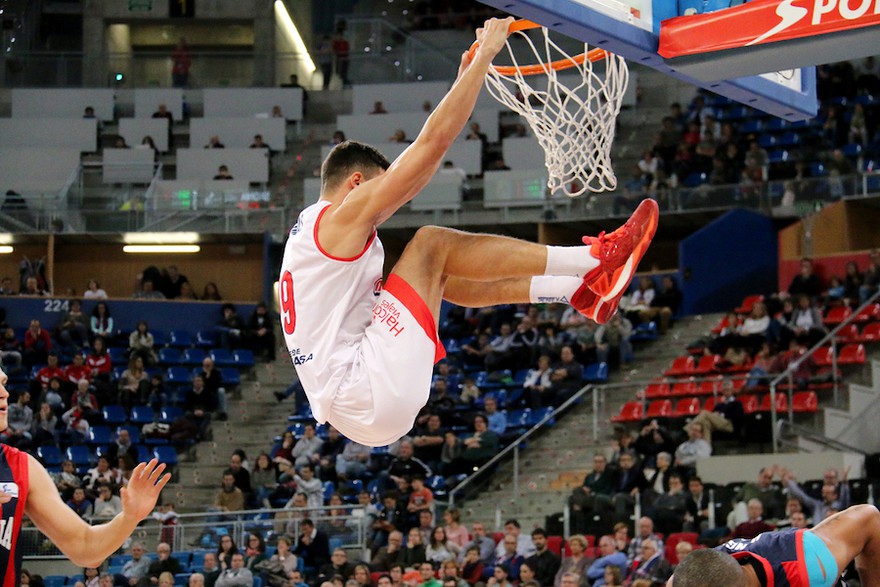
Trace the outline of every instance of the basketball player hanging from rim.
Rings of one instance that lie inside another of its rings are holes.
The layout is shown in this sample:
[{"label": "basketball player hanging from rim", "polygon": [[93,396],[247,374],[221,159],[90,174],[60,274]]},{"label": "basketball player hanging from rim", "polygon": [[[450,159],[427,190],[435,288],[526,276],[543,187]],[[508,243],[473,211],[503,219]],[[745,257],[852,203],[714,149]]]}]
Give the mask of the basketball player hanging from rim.
[{"label": "basketball player hanging from rim", "polygon": [[374,148],[351,140],[336,146],[323,163],[321,200],[302,211],[286,243],[279,284],[281,322],[288,350],[318,423],[329,422],[348,438],[369,446],[385,446],[409,432],[419,411],[427,402],[434,363],[446,355],[436,332],[441,300],[472,308],[507,303],[567,302],[599,324],[609,320],[656,231],[658,219],[657,203],[647,199],[615,233],[583,238],[585,246],[551,247],[499,236],[475,234],[433,226],[420,227],[382,285],[384,252],[375,230],[416,195],[434,176],[448,149],[468,121],[492,60],[505,44],[511,19],[492,19],[476,32],[479,49],[470,57],[464,53],[456,81],[429,118],[415,142],[391,164]]}]

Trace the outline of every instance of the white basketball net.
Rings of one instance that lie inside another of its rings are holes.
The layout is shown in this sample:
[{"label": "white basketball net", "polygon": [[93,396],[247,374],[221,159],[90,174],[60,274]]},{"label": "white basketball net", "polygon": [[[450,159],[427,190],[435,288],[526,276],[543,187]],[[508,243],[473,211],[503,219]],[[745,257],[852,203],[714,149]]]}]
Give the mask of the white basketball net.
[{"label": "white basketball net", "polygon": [[[611,163],[610,151],[614,136],[616,120],[628,82],[628,68],[623,58],[606,52],[604,57],[593,63],[586,59],[579,65],[548,36],[548,29],[542,26],[543,54],[527,35],[520,31],[512,34],[507,43],[507,51],[517,72],[511,76],[501,74],[494,66],[490,67],[486,85],[490,94],[504,105],[522,115],[527,121],[545,153],[545,164],[549,174],[548,185],[551,194],[560,189],[571,198],[589,191],[598,192],[616,189],[617,181]],[[541,84],[546,79],[546,90],[533,87],[521,71],[510,42],[514,34],[523,38],[543,70],[544,74],[537,76]],[[560,59],[569,60],[574,65],[560,73],[546,64]],[[584,45],[584,54],[590,50]]]}]

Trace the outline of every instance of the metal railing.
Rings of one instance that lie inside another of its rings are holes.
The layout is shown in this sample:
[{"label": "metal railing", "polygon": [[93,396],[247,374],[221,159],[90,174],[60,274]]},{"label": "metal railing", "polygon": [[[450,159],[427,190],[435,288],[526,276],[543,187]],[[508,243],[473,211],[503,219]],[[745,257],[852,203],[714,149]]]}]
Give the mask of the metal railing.
[{"label": "metal railing", "polygon": [[[319,529],[327,533],[333,545],[365,553],[370,530],[370,519],[362,506],[348,504],[341,506],[331,506],[304,510],[286,509],[264,509],[230,512],[212,512],[179,514],[174,525],[167,525],[148,517],[132,534],[132,539],[143,541],[150,545],[167,541],[172,547],[173,552],[197,549],[216,549],[220,535],[231,535],[236,544],[246,545],[248,533],[258,533],[274,542],[273,537],[284,535],[299,537],[301,520],[310,518]],[[34,526],[22,527],[18,544],[25,558],[36,559],[61,559],[66,558],[50,540]],[[108,519],[91,518],[85,521],[93,525],[106,523]]]},{"label": "metal railing", "polygon": [[880,299],[880,290],[872,295],[853,312],[851,316],[832,329],[820,340],[810,348],[799,358],[788,365],[784,371],[771,380],[769,384],[770,392],[772,437],[773,452],[778,452],[780,431],[778,424],[779,415],[777,411],[776,398],[778,385],[783,381],[787,381],[787,419],[789,423],[793,423],[794,415],[792,401],[794,390],[794,373],[804,362],[811,359],[814,353],[821,348],[830,344],[832,361],[831,370],[831,379],[833,387],[833,403],[835,407],[839,407],[840,403],[839,389],[840,381],[838,374],[837,351],[837,334],[844,328],[853,323],[861,312]]}]

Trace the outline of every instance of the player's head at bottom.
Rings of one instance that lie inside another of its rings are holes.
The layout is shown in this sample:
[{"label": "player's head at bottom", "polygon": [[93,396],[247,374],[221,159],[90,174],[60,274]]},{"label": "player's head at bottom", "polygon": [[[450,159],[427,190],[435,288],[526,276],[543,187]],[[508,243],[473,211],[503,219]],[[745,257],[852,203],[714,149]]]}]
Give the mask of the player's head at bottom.
[{"label": "player's head at bottom", "polygon": [[679,564],[673,575],[667,582],[666,587],[744,587],[746,583],[746,578],[741,566],[729,554],[710,549],[701,549],[692,552]]}]

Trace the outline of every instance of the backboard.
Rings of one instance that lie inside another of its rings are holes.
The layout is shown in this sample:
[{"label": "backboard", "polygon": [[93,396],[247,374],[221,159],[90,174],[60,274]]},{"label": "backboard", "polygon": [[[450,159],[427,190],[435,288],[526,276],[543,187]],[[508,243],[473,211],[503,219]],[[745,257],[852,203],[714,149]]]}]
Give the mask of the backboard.
[{"label": "backboard", "polygon": [[667,0],[480,0],[481,2],[518,17],[528,19],[570,37],[607,50],[624,57],[627,61],[651,67],[666,74],[752,107],[791,121],[813,118],[817,112],[815,67],[808,67],[776,73],[718,81],[702,81],[669,65],[658,53],[660,24],[663,20],[677,16],[679,2]]}]

